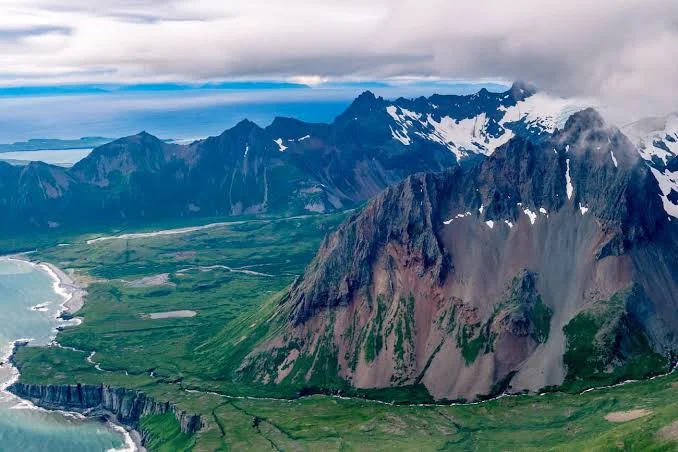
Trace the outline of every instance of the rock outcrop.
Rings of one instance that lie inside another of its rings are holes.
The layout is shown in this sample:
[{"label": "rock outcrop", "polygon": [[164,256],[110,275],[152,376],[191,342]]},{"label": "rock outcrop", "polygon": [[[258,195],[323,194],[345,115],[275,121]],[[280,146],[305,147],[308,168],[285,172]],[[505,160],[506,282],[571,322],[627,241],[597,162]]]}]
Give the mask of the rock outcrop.
[{"label": "rock outcrop", "polygon": [[158,402],[139,391],[122,388],[117,388],[106,385],[41,385],[18,382],[9,387],[9,391],[44,408],[56,410],[73,411],[88,415],[110,414],[114,416],[116,421],[120,423],[136,429],[141,418],[146,415],[155,414],[173,413],[177,420],[183,433],[191,434],[199,431],[204,426],[202,418],[195,414],[190,414],[178,409],[172,404],[168,402]]}]

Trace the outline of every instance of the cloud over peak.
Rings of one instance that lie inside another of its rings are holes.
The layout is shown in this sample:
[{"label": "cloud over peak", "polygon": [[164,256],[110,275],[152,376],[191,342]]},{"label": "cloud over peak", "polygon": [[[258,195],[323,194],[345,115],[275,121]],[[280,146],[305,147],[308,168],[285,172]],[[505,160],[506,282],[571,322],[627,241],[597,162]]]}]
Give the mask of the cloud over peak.
[{"label": "cloud over peak", "polygon": [[0,22],[0,84],[85,82],[200,81],[215,79],[245,78],[330,80],[335,79],[377,79],[403,77],[433,77],[467,79],[524,79],[562,95],[596,96],[619,112],[631,108],[640,114],[661,113],[678,109],[678,66],[674,65],[678,49],[678,4],[673,0],[558,1],[434,0],[313,1],[215,0],[111,0],[104,5],[82,0],[0,0],[4,10]]}]

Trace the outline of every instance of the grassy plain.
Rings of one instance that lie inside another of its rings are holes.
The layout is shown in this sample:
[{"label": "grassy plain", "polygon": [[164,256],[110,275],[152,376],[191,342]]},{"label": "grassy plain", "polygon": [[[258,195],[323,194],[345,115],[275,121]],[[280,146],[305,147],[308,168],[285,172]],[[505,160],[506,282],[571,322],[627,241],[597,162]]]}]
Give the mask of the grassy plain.
[{"label": "grassy plain", "polygon": [[[182,434],[173,415],[153,415],[143,418],[140,427],[151,434],[150,450],[514,450],[678,450],[678,444],[658,431],[678,420],[678,374],[579,395],[556,393],[539,396],[507,397],[479,404],[460,406],[430,406],[402,405],[318,395],[289,400],[300,388],[250,385],[245,381],[234,381],[233,375],[249,347],[277,326],[274,314],[281,296],[313,257],[324,235],[344,218],[342,214],[291,219],[252,219],[246,222],[173,235],[87,242],[97,235],[41,238],[29,244],[18,240],[0,244],[13,249],[39,248],[31,257],[74,271],[78,278],[89,283],[89,296],[79,315],[85,319],[82,325],[62,331],[58,337],[59,344],[77,349],[21,347],[16,357],[24,382],[45,384],[100,383],[139,389],[160,401],[171,401],[183,410],[201,414],[208,427],[194,435]],[[609,413],[634,409],[649,409],[649,415],[619,424],[604,419]],[[409,391],[383,391],[368,394],[385,400],[426,398],[411,387]],[[196,311],[195,317],[150,319],[147,314],[183,310]],[[184,225],[161,225],[160,229]],[[277,397],[258,400],[250,397]]]}]

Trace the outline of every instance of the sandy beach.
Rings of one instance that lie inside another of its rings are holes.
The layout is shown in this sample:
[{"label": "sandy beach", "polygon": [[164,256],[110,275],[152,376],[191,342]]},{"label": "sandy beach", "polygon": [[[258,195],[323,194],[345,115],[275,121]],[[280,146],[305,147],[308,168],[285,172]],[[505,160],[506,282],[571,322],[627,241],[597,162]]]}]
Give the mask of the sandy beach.
[{"label": "sandy beach", "polygon": [[50,263],[41,262],[36,264],[37,266],[50,275],[55,282],[55,292],[64,297],[65,301],[62,305],[64,311],[73,314],[80,310],[84,303],[85,296],[87,295],[86,284],[78,282],[73,274],[69,274]]}]

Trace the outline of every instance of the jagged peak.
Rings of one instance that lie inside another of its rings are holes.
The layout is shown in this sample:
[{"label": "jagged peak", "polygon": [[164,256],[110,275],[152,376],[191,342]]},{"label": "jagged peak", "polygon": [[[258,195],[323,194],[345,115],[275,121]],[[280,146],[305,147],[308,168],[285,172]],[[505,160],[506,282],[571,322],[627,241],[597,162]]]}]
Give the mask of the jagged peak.
[{"label": "jagged peak", "polygon": [[523,100],[537,93],[536,87],[524,81],[517,80],[513,83],[508,91],[517,101]]},{"label": "jagged peak", "polygon": [[598,111],[591,107],[581,110],[571,115],[566,122],[564,127],[564,131],[568,131],[580,129],[599,129],[605,127],[605,121]]},{"label": "jagged peak", "polygon": [[247,135],[255,131],[264,131],[260,126],[249,119],[245,118],[229,129],[226,130],[220,135],[223,136],[231,134],[235,134],[240,135],[240,134]]},{"label": "jagged peak", "polygon": [[370,90],[366,90],[356,97],[346,111],[365,110],[363,109],[370,108],[375,105],[380,101],[384,99],[380,97],[376,97]]},{"label": "jagged peak", "polygon": [[590,107],[570,115],[562,130],[556,132],[553,137],[559,149],[564,148],[576,153],[587,152],[594,154],[599,154],[599,158],[607,159],[616,166],[624,167],[624,161],[631,166],[640,159],[639,155],[635,146],[618,128],[607,123],[602,116],[596,109]]},{"label": "jagged peak", "polygon": [[244,118],[236,124],[233,128],[233,129],[238,128],[260,128],[257,124],[247,118]]},{"label": "jagged peak", "polygon": [[376,97],[370,90],[366,90],[356,97],[347,109],[335,119],[335,123],[347,119],[349,120],[368,112],[372,111],[378,107],[385,100],[381,97]]},{"label": "jagged peak", "polygon": [[368,90],[365,90],[354,100],[354,104],[356,102],[364,102],[373,101],[377,100],[377,98],[372,91]]}]

